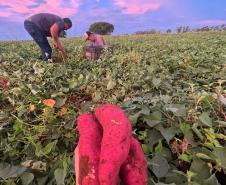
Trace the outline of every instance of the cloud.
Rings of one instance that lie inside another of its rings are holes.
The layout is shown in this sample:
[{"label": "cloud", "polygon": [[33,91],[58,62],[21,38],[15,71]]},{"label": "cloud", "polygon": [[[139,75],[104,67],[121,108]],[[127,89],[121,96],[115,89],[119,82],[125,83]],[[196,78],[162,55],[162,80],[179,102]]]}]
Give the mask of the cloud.
[{"label": "cloud", "polygon": [[24,1],[18,0],[7,0],[9,1],[0,2],[0,8],[1,12],[0,13],[0,17],[8,17],[10,20],[15,21],[19,21],[34,14],[43,12],[47,12],[56,14],[60,16],[71,16],[77,13],[80,4],[80,0],[68,0],[67,3],[63,0],[47,0],[43,1],[37,0],[22,0]]},{"label": "cloud", "polygon": [[0,17],[8,17],[12,14],[11,13],[7,12],[0,12]]},{"label": "cloud", "polygon": [[145,12],[149,11],[153,11],[157,10],[161,7],[162,3],[162,0],[114,0],[114,4],[119,7],[122,8],[122,13],[125,14],[135,14],[135,15],[147,13]]}]

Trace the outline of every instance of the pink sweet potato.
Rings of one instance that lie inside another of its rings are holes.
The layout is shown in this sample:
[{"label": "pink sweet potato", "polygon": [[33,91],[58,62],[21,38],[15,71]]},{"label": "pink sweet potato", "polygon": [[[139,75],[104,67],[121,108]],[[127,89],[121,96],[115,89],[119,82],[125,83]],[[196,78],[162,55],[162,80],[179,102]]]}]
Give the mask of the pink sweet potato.
[{"label": "pink sweet potato", "polygon": [[79,133],[79,139],[77,147],[74,152],[75,158],[75,162],[76,184],[78,185],[99,185],[98,176],[99,154],[100,156],[100,147],[102,135],[102,129],[99,123],[94,120],[93,116],[87,113],[85,113],[79,117],[77,122],[77,126]]},{"label": "pink sweet potato", "polygon": [[127,159],[122,165],[120,171],[120,175],[122,182],[123,180],[123,185],[146,185],[147,183],[147,164],[145,156],[141,147],[138,141],[134,138],[132,138],[131,141],[129,154]]},{"label": "pink sweet potato", "polygon": [[102,126],[103,130],[103,137],[101,143],[101,147],[99,167],[99,179],[100,185],[117,185],[119,181],[119,173],[121,165],[125,162],[128,156],[130,147],[131,137],[131,125],[127,117],[121,109],[115,105],[107,104],[96,108],[94,113],[99,122]]}]

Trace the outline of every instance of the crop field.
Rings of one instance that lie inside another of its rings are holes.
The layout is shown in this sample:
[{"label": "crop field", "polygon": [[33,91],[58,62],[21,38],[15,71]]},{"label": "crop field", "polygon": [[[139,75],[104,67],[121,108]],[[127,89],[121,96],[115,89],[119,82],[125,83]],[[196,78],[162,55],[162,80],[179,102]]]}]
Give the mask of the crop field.
[{"label": "crop field", "polygon": [[77,116],[86,111],[92,111],[96,105],[104,103],[113,103],[118,105],[125,111],[132,123],[134,137],[138,139],[147,157],[149,178],[148,185],[217,185],[225,179],[226,163],[226,32],[207,33],[192,33],[165,35],[155,34],[151,35],[111,36],[105,37],[114,47],[113,53],[105,50],[101,58],[95,62],[84,60],[82,49],[85,44],[82,39],[64,39],[63,43],[68,53],[67,58],[62,58],[54,51],[54,63],[47,63],[38,59],[40,51],[33,41],[22,41],[0,42],[0,184],[12,185],[16,184],[29,185],[42,185],[46,184],[69,185],[75,184],[73,161],[73,153],[78,140],[76,121]]}]

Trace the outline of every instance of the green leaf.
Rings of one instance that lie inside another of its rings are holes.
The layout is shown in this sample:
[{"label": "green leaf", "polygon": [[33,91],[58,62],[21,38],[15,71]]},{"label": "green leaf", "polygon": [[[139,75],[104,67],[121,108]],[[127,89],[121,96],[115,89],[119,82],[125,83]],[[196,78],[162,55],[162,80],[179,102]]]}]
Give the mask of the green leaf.
[{"label": "green leaf", "polygon": [[226,127],[226,122],[224,121],[216,120],[218,121],[214,121],[215,126],[216,124],[216,123],[220,125],[218,126]]},{"label": "green leaf", "polygon": [[37,95],[39,93],[40,89],[40,87],[34,84],[28,84],[28,88],[29,88],[33,95]]},{"label": "green leaf", "polygon": [[150,152],[148,145],[144,144],[142,144],[142,148],[144,152],[144,153],[148,155]]},{"label": "green leaf", "polygon": [[150,127],[154,127],[161,122],[162,118],[162,113],[158,111],[156,111],[152,113],[148,116],[145,116],[144,120]]},{"label": "green leaf", "polygon": [[43,154],[41,147],[41,143],[39,142],[37,143],[35,143],[35,155],[38,157],[42,156]]},{"label": "green leaf", "polygon": [[200,140],[203,141],[204,139],[204,137],[197,127],[197,124],[194,124],[192,127],[193,132],[197,135]]},{"label": "green leaf", "polygon": [[157,143],[160,142],[158,141],[163,139],[163,137],[160,132],[155,129],[153,129],[149,131],[148,136],[148,145],[151,151],[153,150],[153,146]]},{"label": "green leaf", "polygon": [[21,175],[26,169],[25,167],[19,166],[13,166],[7,163],[0,163],[0,178],[4,179],[5,180],[9,178],[15,178]]},{"label": "green leaf", "polygon": [[72,89],[73,89],[78,86],[79,83],[77,79],[73,79],[69,81],[69,88]]},{"label": "green leaf", "polygon": [[171,104],[167,106],[166,105],[166,110],[169,111],[170,111],[176,116],[181,117],[185,117],[186,115],[186,110],[185,105],[175,104]]},{"label": "green leaf", "polygon": [[161,156],[162,155],[156,154],[158,155],[155,155],[151,161],[152,163],[152,170],[155,175],[159,178],[166,176],[170,167],[166,159]]},{"label": "green leaf", "polygon": [[177,185],[174,183],[166,184],[161,182],[157,182],[159,183],[155,183],[155,185]]},{"label": "green leaf", "polygon": [[191,156],[190,156],[186,154],[182,154],[179,156],[179,160],[180,159],[189,163],[191,162]]},{"label": "green leaf", "polygon": [[132,124],[132,125],[136,125],[138,119],[140,115],[139,111],[138,113],[134,114],[135,115],[131,115],[130,114],[129,119]]},{"label": "green leaf", "polygon": [[152,82],[155,88],[158,88],[160,85],[162,81],[161,78],[155,78],[155,76],[152,80]]},{"label": "green leaf", "polygon": [[196,156],[201,159],[206,160],[212,160],[212,158],[207,155],[203,153],[196,153]]},{"label": "green leaf", "polygon": [[179,128],[180,126],[180,129],[184,135],[188,134],[191,129],[191,126],[189,124],[182,122],[184,123],[180,123]]},{"label": "green leaf", "polygon": [[214,173],[212,176],[202,182],[202,185],[220,185]]},{"label": "green leaf", "polygon": [[43,177],[37,178],[37,185],[42,185],[46,184],[47,179],[48,181],[48,176]]},{"label": "green leaf", "polygon": [[205,112],[203,113],[199,116],[199,120],[205,125],[209,127],[212,127],[212,121],[209,116],[209,113]]},{"label": "green leaf", "polygon": [[226,158],[225,156],[226,152],[226,148],[223,148],[218,147],[214,148],[213,154],[214,154],[216,158],[215,158],[217,165],[221,167],[226,170]]},{"label": "green leaf", "polygon": [[163,148],[161,140],[159,140],[159,142],[157,146],[156,146],[154,151],[156,152],[154,153],[161,153]]},{"label": "green leaf", "polygon": [[23,122],[21,120],[17,119],[16,120],[13,127],[15,131],[16,134],[20,133],[23,129]]},{"label": "green leaf", "polygon": [[178,171],[175,170],[171,171],[165,176],[165,183],[169,184],[170,183],[175,183],[177,185],[182,185],[186,182],[187,182],[186,174],[182,173],[184,172]]},{"label": "green leaf", "polygon": [[162,125],[157,125],[155,128],[160,131],[160,132],[164,138],[165,138],[168,144],[169,144],[171,139],[177,134],[180,133],[180,130],[174,126],[173,126],[169,128],[163,128]]},{"label": "green leaf", "polygon": [[29,185],[34,179],[34,175],[35,174],[26,172],[22,174],[20,178],[21,178],[22,182],[23,185]]},{"label": "green leaf", "polygon": [[49,143],[44,147],[43,152],[45,155],[48,155],[56,144],[56,141]]},{"label": "green leaf", "polygon": [[64,181],[66,176],[66,172],[62,169],[59,168],[54,171],[54,175],[57,185],[64,185],[65,184]]},{"label": "green leaf", "polygon": [[57,97],[56,100],[56,104],[54,105],[56,108],[60,108],[61,107],[66,103],[67,99],[67,97]]},{"label": "green leaf", "polygon": [[209,178],[211,174],[210,171],[209,167],[208,167],[207,163],[202,160],[198,158],[194,158],[191,165],[190,170],[191,171],[197,174],[198,178],[204,179]]},{"label": "green leaf", "polygon": [[142,108],[140,112],[138,113],[141,114],[146,115],[146,116],[150,115],[150,108],[147,106],[142,106]]}]

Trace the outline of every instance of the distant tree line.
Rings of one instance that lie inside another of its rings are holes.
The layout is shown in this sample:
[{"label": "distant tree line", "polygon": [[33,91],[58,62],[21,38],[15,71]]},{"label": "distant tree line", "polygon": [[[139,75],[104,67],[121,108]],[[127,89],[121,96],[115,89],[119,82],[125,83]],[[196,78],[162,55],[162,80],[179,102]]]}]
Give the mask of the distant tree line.
[{"label": "distant tree line", "polygon": [[197,28],[193,28],[193,29],[188,26],[181,26],[176,29],[176,33],[180,33],[193,32],[201,32],[216,31],[226,31],[226,25],[224,24],[216,26],[205,26]]},{"label": "distant tree line", "polygon": [[[180,26],[176,28],[175,33],[176,33],[180,34],[179,33],[196,32],[211,32],[226,31],[226,25],[224,24],[217,26],[205,26],[197,28],[192,28],[188,26]],[[149,29],[151,30],[139,31],[138,31],[134,33],[135,35],[146,34],[156,34],[165,33],[169,34],[174,32],[173,31],[172,29],[168,29],[163,32],[160,31],[155,29]]]}]

